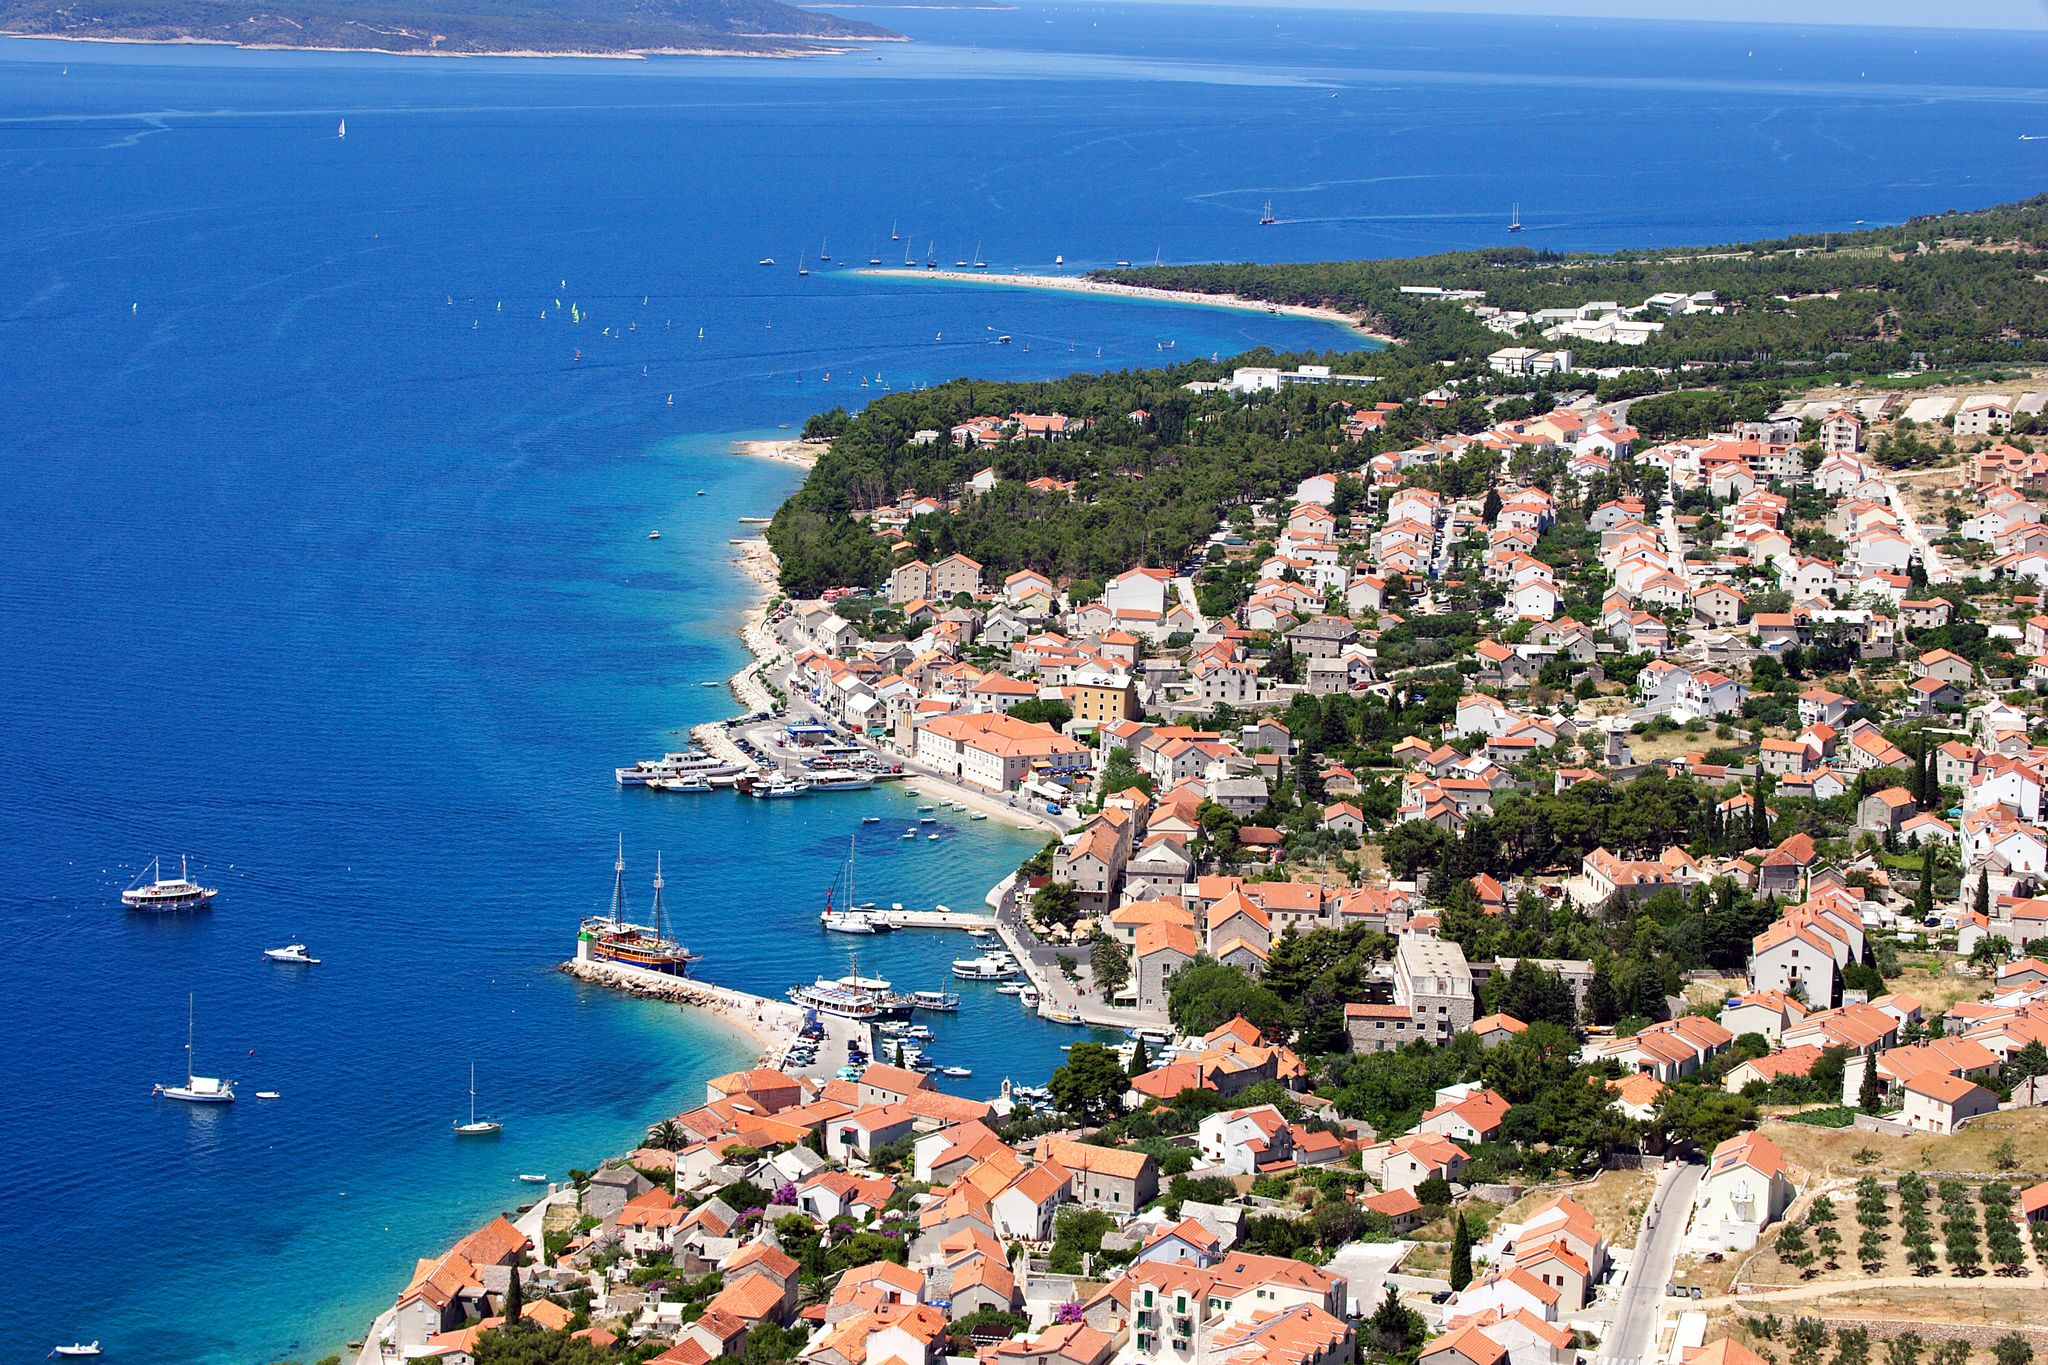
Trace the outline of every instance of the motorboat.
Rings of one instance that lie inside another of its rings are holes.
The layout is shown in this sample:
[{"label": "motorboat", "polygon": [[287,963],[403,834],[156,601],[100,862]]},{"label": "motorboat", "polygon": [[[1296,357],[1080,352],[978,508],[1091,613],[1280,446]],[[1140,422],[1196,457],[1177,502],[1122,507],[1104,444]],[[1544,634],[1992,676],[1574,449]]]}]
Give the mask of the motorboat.
[{"label": "motorboat", "polygon": [[1004,981],[997,989],[998,993],[1008,995],[1019,995],[1025,989],[1022,984],[1014,981]]},{"label": "motorboat", "polygon": [[735,785],[742,793],[760,799],[787,799],[809,794],[814,788],[814,784],[808,779],[792,779],[778,770],[758,778],[743,778]]},{"label": "motorboat", "polygon": [[960,997],[957,993],[940,990],[918,990],[913,992],[911,997],[913,1008],[935,1012],[956,1012],[960,1006]]},{"label": "motorboat", "polygon": [[936,841],[940,839],[940,833],[934,832],[926,836],[928,841]]},{"label": "motorboat", "polygon": [[179,876],[167,879],[161,876],[160,859],[152,859],[148,884],[144,886],[141,876],[121,893],[122,904],[129,909],[163,912],[207,908],[218,893],[216,889],[200,887],[190,879],[185,858],[181,855]]},{"label": "motorboat", "polygon": [[714,789],[711,779],[700,773],[692,773],[677,777],[656,779],[647,784],[654,789],[668,792],[692,794],[708,793]]},{"label": "motorboat", "polygon": [[941,1074],[953,1078],[964,1078],[969,1077],[973,1074],[971,1068],[955,1065],[940,1068]]},{"label": "motorboat", "polygon": [[992,957],[984,955],[972,958],[956,959],[950,966],[954,977],[961,980],[999,982],[1005,980],[1014,973],[1014,968],[1006,966]]},{"label": "motorboat", "polygon": [[661,539],[662,534],[660,530],[656,529],[649,532],[646,538],[651,541]]},{"label": "motorboat", "polygon": [[470,1116],[468,1122],[456,1121],[452,1123],[453,1132],[459,1137],[492,1136],[502,1132],[502,1123],[489,1119],[478,1119],[476,1112],[475,1070],[473,1062],[471,1066],[470,1101]]},{"label": "motorboat", "polygon": [[264,958],[273,962],[301,965],[319,965],[321,960],[310,955],[305,945],[301,943],[292,943],[280,948],[267,949],[263,951]]},{"label": "motorboat", "polygon": [[187,1103],[212,1105],[234,1103],[234,1081],[215,1077],[198,1075],[192,1070],[194,1005],[192,996],[188,993],[188,1039],[185,1049],[187,1056],[187,1075],[184,1085],[158,1085],[152,1090],[154,1095]]},{"label": "motorboat", "polygon": [[281,1098],[280,1092],[267,1090],[256,1092],[256,1097],[260,1100],[276,1100]]},{"label": "motorboat", "polygon": [[917,836],[916,829],[908,829],[899,837],[903,840],[915,840]]},{"label": "motorboat", "polygon": [[545,1173],[537,1174],[521,1173],[518,1177],[519,1181],[530,1184],[546,1184],[549,1178]]},{"label": "motorboat", "polygon": [[866,825],[879,824],[881,821],[881,816],[867,816],[862,818],[861,824]]},{"label": "motorboat", "polygon": [[1020,1003],[1027,1009],[1036,1009],[1041,1002],[1042,996],[1036,988],[1026,987],[1019,992]]},{"label": "motorboat", "polygon": [[98,1357],[103,1353],[96,1338],[93,1342],[58,1346],[49,1351],[49,1356],[67,1358]]},{"label": "motorboat", "polygon": [[935,816],[922,816],[918,823],[927,825],[932,824],[936,824],[937,820]]}]

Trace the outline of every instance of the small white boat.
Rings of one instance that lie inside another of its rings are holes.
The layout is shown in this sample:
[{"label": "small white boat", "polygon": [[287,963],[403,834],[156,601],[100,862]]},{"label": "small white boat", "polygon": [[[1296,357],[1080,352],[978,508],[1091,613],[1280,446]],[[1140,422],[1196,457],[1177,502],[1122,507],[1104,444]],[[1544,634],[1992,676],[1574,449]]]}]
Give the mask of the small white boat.
[{"label": "small white boat", "polygon": [[465,1123],[459,1120],[452,1123],[453,1132],[458,1136],[485,1136],[498,1134],[502,1128],[502,1123],[488,1119],[479,1120],[476,1116],[474,1083],[475,1077],[473,1062],[469,1095],[471,1100],[469,1121]]},{"label": "small white boat", "polygon": [[940,839],[940,834],[936,832],[926,835],[928,841],[936,841]]},{"label": "small white boat", "polygon": [[764,257],[759,261],[759,265],[766,267],[773,267],[776,263],[774,257]]},{"label": "small white boat", "polygon": [[868,816],[863,818],[861,822],[863,825],[878,824],[882,821],[880,816]]},{"label": "small white boat", "polygon": [[310,955],[305,945],[301,943],[292,943],[283,947],[264,950],[263,955],[266,959],[274,962],[301,965],[319,965],[321,960]]},{"label": "small white boat", "polygon": [[925,816],[920,818],[919,824],[923,825],[937,824],[937,819],[933,816]]},{"label": "small white boat", "polygon": [[[338,140],[345,140],[346,136],[346,127],[345,118],[338,121]],[[91,1354],[98,1354],[96,1348]]]},{"label": "small white boat", "polygon": [[900,837],[904,840],[915,840],[917,836],[915,829],[911,829],[905,831]]},{"label": "small white boat", "polygon": [[517,1177],[521,1182],[532,1184],[546,1184],[549,1178],[545,1173],[537,1174],[522,1173]]},{"label": "small white boat", "polygon": [[255,1096],[260,1100],[276,1100],[281,1098],[280,1092],[274,1091],[258,1091]]},{"label": "small white boat", "polygon": [[973,1074],[971,1068],[960,1066],[946,1066],[940,1068],[941,1074],[955,1078],[966,1078]]},{"label": "small white boat", "polygon": [[99,1343],[97,1339],[89,1343],[81,1343],[54,1347],[48,1356],[69,1358],[86,1357],[99,1357],[102,1353]]},{"label": "small white boat", "polygon": [[975,812],[970,814],[968,818],[973,821],[983,821],[989,818],[985,812]]},{"label": "small white boat", "polygon": [[646,538],[651,541],[662,539],[662,533],[657,529],[649,532]]}]

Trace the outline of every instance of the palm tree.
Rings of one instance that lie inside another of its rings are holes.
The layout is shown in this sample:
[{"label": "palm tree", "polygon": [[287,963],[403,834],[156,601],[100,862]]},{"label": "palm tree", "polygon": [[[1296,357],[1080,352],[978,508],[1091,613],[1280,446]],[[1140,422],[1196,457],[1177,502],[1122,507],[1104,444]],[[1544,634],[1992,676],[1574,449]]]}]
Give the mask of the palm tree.
[{"label": "palm tree", "polygon": [[681,1127],[672,1117],[655,1123],[647,1130],[646,1145],[651,1148],[673,1151],[684,1145],[685,1137]]}]

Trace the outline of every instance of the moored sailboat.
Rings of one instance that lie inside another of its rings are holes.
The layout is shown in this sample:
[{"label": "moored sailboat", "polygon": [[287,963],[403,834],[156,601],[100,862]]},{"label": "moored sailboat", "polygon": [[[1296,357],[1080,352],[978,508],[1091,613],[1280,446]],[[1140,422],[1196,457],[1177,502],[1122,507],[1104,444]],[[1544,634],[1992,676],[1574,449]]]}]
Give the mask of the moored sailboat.
[{"label": "moored sailboat", "polygon": [[193,1053],[194,1004],[192,995],[188,993],[188,1038],[185,1048],[187,1056],[187,1075],[184,1085],[158,1085],[153,1090],[153,1095],[194,1104],[223,1104],[235,1102],[234,1081],[195,1074],[192,1063]]},{"label": "moored sailboat", "polygon": [[452,1129],[456,1136],[488,1136],[498,1134],[502,1129],[502,1123],[488,1118],[478,1119],[476,1112],[475,1066],[472,1061],[469,1093],[470,1101],[470,1116],[468,1122],[457,1120],[452,1123]]}]

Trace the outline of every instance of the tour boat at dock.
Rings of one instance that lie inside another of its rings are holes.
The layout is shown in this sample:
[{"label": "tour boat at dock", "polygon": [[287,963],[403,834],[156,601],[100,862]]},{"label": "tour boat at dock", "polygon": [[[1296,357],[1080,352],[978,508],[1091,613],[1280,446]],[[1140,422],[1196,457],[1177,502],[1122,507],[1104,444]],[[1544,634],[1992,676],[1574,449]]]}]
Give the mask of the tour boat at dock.
[{"label": "tour boat at dock", "polygon": [[621,836],[615,867],[615,883],[610,909],[606,915],[585,918],[578,931],[578,960],[613,963],[676,977],[686,977],[690,963],[700,958],[668,936],[663,898],[664,885],[659,853],[654,881],[653,926],[641,925],[626,921],[623,882],[623,842]]},{"label": "tour boat at dock", "polygon": [[911,993],[911,1003],[915,1009],[936,1012],[957,1012],[960,1007],[961,999],[958,993],[941,990],[916,990]]},{"label": "tour boat at dock", "polygon": [[870,790],[873,786],[873,778],[869,773],[860,770],[823,768],[811,770],[804,780],[808,782],[812,790],[820,792]]},{"label": "tour boat at dock", "polygon": [[901,998],[891,994],[891,983],[883,979],[861,977],[856,972],[836,979],[821,977],[811,984],[791,987],[787,997],[799,1006],[819,1013],[863,1022],[903,1014],[907,1009]]},{"label": "tour boat at dock", "polygon": [[1015,969],[992,956],[983,955],[972,958],[956,959],[951,963],[951,970],[954,977],[961,980],[999,982],[1008,980],[1014,973]]},{"label": "tour boat at dock", "polygon": [[175,911],[207,908],[218,893],[217,889],[203,888],[190,880],[185,858],[181,856],[179,877],[166,879],[161,876],[160,859],[152,859],[148,885],[143,885],[141,876],[121,893],[122,904],[129,909],[153,911]]}]

